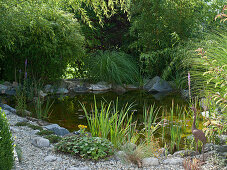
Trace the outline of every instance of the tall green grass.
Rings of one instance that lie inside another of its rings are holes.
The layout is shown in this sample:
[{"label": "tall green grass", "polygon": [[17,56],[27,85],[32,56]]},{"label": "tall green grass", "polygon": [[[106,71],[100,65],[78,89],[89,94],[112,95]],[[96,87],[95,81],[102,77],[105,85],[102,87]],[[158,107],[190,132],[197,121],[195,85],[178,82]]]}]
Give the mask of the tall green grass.
[{"label": "tall green grass", "polygon": [[118,105],[118,101],[114,104],[115,103],[111,102],[109,104],[102,102],[101,103],[100,109],[99,110],[95,97],[94,99],[94,106],[91,106],[92,113],[90,115],[88,112],[84,104],[81,104],[82,107],[85,113],[90,131],[92,135],[92,136],[96,136],[109,139],[116,148],[119,148],[125,141],[132,131],[131,127],[132,123],[132,117],[133,113],[129,114],[129,110],[133,107],[130,105],[126,104],[123,108],[119,110]]},{"label": "tall green grass", "polygon": [[122,52],[112,51],[97,51],[97,52],[87,57],[86,64],[88,67],[89,72],[88,72],[92,79],[96,81],[106,81],[111,83],[122,84],[124,83],[131,84],[139,83],[141,79],[140,78],[139,69],[136,62],[135,61],[131,56],[127,54]]}]

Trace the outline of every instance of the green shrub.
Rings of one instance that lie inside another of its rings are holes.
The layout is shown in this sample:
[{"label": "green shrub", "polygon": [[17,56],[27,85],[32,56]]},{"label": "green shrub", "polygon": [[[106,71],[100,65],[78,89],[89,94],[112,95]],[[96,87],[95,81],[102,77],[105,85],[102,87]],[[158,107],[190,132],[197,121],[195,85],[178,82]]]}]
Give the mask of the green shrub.
[{"label": "green shrub", "polygon": [[101,138],[97,137],[83,137],[73,136],[71,137],[66,137],[64,138],[55,146],[56,150],[63,152],[72,154],[73,155],[77,155],[84,158],[92,159],[96,160],[106,158],[109,156],[111,156],[113,153],[113,145],[106,139]]},{"label": "green shrub", "polygon": [[90,55],[86,61],[86,63],[88,67],[88,73],[94,80],[99,81],[104,81],[112,83],[121,84],[126,83],[131,84],[139,83],[140,79],[138,66],[131,56],[127,54],[122,52],[112,51],[99,51],[95,53]]},{"label": "green shrub", "polygon": [[0,15],[1,19],[0,26],[0,51],[2,60],[0,66],[5,77],[10,80],[15,80],[19,73],[19,70],[23,70],[25,61],[27,58],[27,72],[28,76],[32,76],[37,79],[41,78],[44,80],[52,80],[60,78],[63,74],[68,64],[73,62],[84,54],[83,43],[84,45],[84,38],[81,33],[80,28],[80,24],[74,19],[73,15],[61,10],[54,2],[48,0],[46,1],[21,1],[13,3],[6,1],[0,4]]},{"label": "green shrub", "polygon": [[47,139],[51,142],[49,143],[59,143],[57,142],[61,141],[62,137],[56,135],[50,134],[52,135],[47,135],[43,137]]},{"label": "green shrub", "polygon": [[12,135],[11,135],[8,122],[7,123],[7,119],[4,113],[0,107],[0,149],[0,169],[7,170],[11,170],[13,166],[14,162],[13,145]]}]

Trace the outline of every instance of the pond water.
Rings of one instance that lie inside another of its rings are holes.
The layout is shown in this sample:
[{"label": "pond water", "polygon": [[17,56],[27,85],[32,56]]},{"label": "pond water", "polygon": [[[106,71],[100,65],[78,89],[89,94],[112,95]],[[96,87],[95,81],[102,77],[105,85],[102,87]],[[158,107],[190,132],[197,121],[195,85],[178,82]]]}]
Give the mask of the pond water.
[{"label": "pond water", "polygon": [[[151,94],[145,91],[139,90],[129,91],[125,93],[121,94],[116,93],[111,91],[109,92],[93,94],[95,93],[72,94],[67,96],[51,96],[50,100],[54,101],[52,108],[51,107],[52,112],[48,119],[48,121],[52,123],[56,123],[72,132],[73,131],[79,130],[78,125],[80,124],[87,125],[87,121],[84,113],[81,106],[80,102],[85,104],[87,110],[91,112],[91,105],[94,104],[94,96],[97,103],[104,101],[109,102],[118,100],[119,108],[123,107],[126,103],[131,104],[133,103],[133,107],[131,111],[133,114],[133,120],[138,122],[138,126],[142,123],[143,117],[143,110],[144,106],[155,105],[155,108],[161,108],[158,114],[159,120],[167,119],[167,121],[160,127],[155,136],[157,138],[159,138],[160,143],[163,147],[166,143],[168,146],[171,142],[171,122],[172,120],[172,129],[179,126],[181,130],[181,134],[180,147],[182,149],[187,145],[185,140],[187,136],[191,135],[191,129],[192,119],[191,112],[188,112],[188,102],[183,99],[180,94],[176,93],[177,92],[165,94],[158,93],[156,94]],[[27,107],[29,111],[34,112],[34,104]],[[174,102],[174,112],[171,119],[171,115],[170,111]],[[177,105],[181,108],[177,111]],[[203,127],[197,126],[201,129]],[[201,122],[200,118],[198,122]],[[201,123],[198,124],[201,125]]]}]

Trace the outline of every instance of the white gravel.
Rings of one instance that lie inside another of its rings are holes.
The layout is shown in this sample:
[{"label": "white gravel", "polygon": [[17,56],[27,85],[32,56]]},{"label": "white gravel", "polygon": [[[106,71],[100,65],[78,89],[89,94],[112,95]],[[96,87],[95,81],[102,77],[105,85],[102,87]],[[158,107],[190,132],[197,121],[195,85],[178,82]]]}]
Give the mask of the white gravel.
[{"label": "white gravel", "polygon": [[[135,165],[131,164],[126,164],[120,161],[113,158],[109,160],[105,161],[97,161],[99,162],[88,161],[76,158],[70,155],[67,155],[56,153],[53,150],[54,146],[52,145],[44,148],[40,148],[33,146],[31,142],[33,138],[38,137],[35,134],[34,130],[28,127],[24,126],[19,127],[14,125],[19,121],[24,119],[12,113],[7,113],[7,117],[11,127],[12,134],[14,138],[15,144],[22,148],[22,161],[20,164],[16,158],[15,160],[15,165],[14,170],[135,170],[139,169],[156,170],[182,170],[184,169],[182,165],[178,165],[162,164],[162,160],[158,166],[152,166],[144,168],[139,168]],[[216,166],[210,163],[203,165],[202,169],[206,170],[221,169]],[[29,122],[34,124],[34,122]]]}]

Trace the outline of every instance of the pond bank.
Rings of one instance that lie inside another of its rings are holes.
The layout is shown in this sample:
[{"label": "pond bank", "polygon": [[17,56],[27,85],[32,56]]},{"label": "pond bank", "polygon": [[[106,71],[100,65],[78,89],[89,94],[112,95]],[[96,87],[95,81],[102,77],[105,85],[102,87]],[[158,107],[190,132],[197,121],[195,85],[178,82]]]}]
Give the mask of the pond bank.
[{"label": "pond bank", "polygon": [[[10,124],[10,128],[16,145],[22,148],[22,161],[20,164],[16,158],[16,165],[15,170],[26,170],[43,169],[47,170],[51,169],[62,170],[89,170],[98,169],[102,170],[107,169],[119,170],[120,169],[124,170],[135,169],[151,169],[158,170],[175,169],[179,170],[184,169],[182,163],[184,159],[176,156],[170,155],[166,158],[160,157],[158,161],[158,165],[154,166],[148,163],[152,163],[147,161],[146,167],[139,168],[135,165],[122,163],[116,156],[109,159],[110,160],[96,162],[83,160],[73,156],[56,153],[53,149],[53,145],[46,147],[37,147],[32,144],[33,139],[40,136],[34,134],[38,131],[25,126],[21,126],[19,127],[14,125],[18,122],[28,121],[26,118],[22,118],[11,112],[5,111],[7,117]],[[210,160],[216,158],[209,152],[205,154],[206,158],[206,164],[202,165],[202,169],[206,170],[211,169],[216,169],[220,168],[218,164],[214,166]],[[30,121],[28,122],[32,124],[37,125],[37,123]],[[196,156],[201,158],[201,155]]]}]

